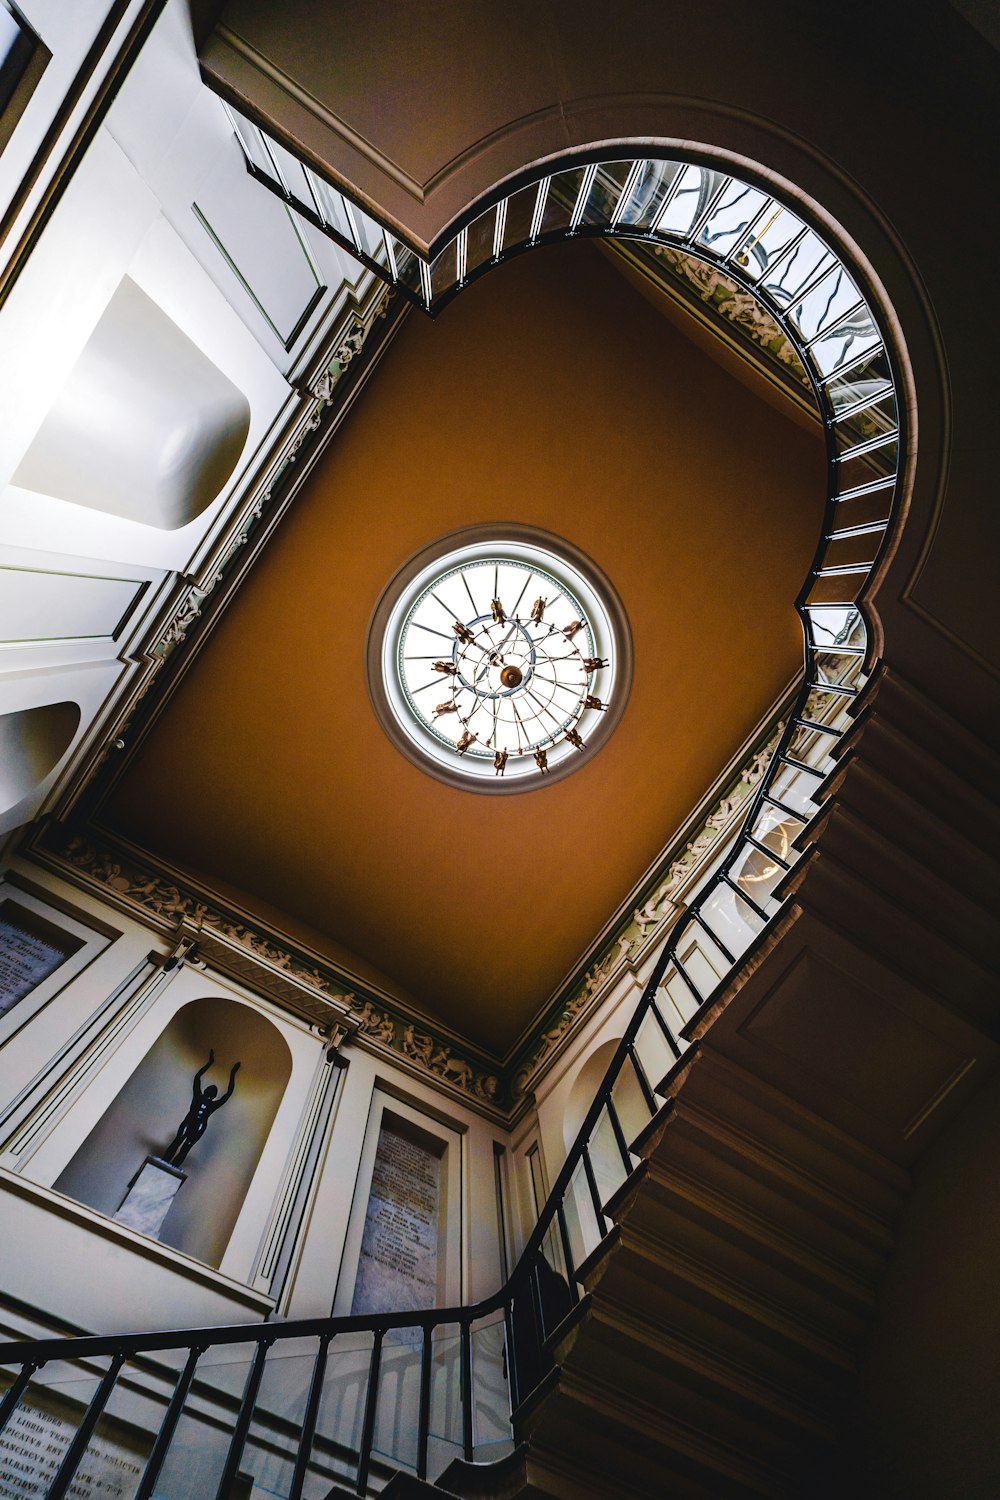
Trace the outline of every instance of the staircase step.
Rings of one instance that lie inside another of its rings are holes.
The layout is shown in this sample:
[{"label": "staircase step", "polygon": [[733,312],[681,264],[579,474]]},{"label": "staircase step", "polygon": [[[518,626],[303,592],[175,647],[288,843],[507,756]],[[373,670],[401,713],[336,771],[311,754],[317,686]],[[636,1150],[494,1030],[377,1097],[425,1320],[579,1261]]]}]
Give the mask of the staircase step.
[{"label": "staircase step", "polygon": [[710,1265],[701,1264],[655,1241],[630,1232],[628,1225],[616,1226],[581,1270],[597,1311],[608,1305],[645,1320],[652,1330],[709,1353],[721,1364],[738,1374],[749,1371],[786,1399],[820,1411],[828,1403],[838,1404],[857,1364],[851,1348],[789,1318],[784,1310],[721,1275]]},{"label": "staircase step", "polygon": [[774,1189],[809,1207],[833,1228],[840,1228],[880,1249],[892,1242],[892,1225],[909,1187],[908,1174],[886,1158],[813,1115],[770,1087],[750,1079],[745,1072],[713,1049],[700,1047],[697,1063],[683,1089],[670,1088],[670,1076],[660,1088],[670,1089],[666,1105],[637,1139],[634,1150],[651,1157],[668,1129],[681,1117],[698,1123],[705,1147],[726,1153],[736,1164],[746,1160],[748,1170],[766,1177]]},{"label": "staircase step", "polygon": [[790,1474],[772,1469],[755,1454],[730,1442],[727,1431],[705,1432],[639,1395],[622,1393],[612,1381],[590,1370],[576,1373],[573,1358],[559,1372],[556,1384],[534,1415],[532,1426],[525,1434],[533,1452],[570,1454],[578,1480],[573,1500],[589,1500],[595,1496],[638,1497],[658,1500],[747,1500],[766,1496],[770,1500],[801,1500]]},{"label": "staircase step", "polygon": [[912,910],[835,855],[828,844],[822,848],[814,846],[783,883],[783,891],[824,922],[835,921],[849,904],[856,941],[881,962],[886,962],[916,988],[995,1040],[1000,1039],[1000,990],[995,960],[967,952],[964,927],[944,930],[915,914]]},{"label": "staircase step", "polygon": [[749,1222],[755,1218],[773,1226],[789,1243],[796,1243],[845,1278],[871,1287],[879,1276],[893,1244],[887,1226],[816,1181],[804,1177],[786,1157],[779,1157],[716,1116],[676,1100],[665,1122],[666,1130],[648,1164],[653,1183],[683,1178],[699,1183],[743,1212]]},{"label": "staircase step", "polygon": [[[627,1213],[630,1227],[683,1251],[689,1257],[712,1264],[735,1282],[756,1289],[789,1313],[850,1343],[860,1338],[875,1307],[872,1286],[825,1255],[821,1249],[787,1232],[778,1220],[747,1209],[739,1199],[718,1190],[705,1179],[654,1159],[644,1164],[644,1181]],[[608,1213],[617,1218],[613,1204],[608,1204]]]},{"label": "staircase step", "polygon": [[678,1342],[645,1324],[635,1309],[621,1310],[606,1299],[596,1300],[586,1335],[564,1365],[581,1381],[600,1381],[614,1389],[622,1400],[643,1402],[709,1438],[722,1434],[734,1449],[754,1452],[762,1462],[779,1470],[794,1465],[833,1437],[829,1423],[801,1406],[793,1411],[789,1397],[752,1392],[749,1380],[738,1390],[736,1374],[718,1359],[702,1361],[677,1357]]}]

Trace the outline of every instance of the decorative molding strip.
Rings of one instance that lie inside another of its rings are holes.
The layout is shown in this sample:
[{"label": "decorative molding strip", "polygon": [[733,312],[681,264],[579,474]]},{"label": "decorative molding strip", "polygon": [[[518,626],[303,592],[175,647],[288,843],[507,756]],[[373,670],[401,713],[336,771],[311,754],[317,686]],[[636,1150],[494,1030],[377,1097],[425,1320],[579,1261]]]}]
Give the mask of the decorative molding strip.
[{"label": "decorative molding strip", "polygon": [[141,646],[132,648],[130,657],[140,665],[140,675],[91,754],[62,797],[56,815],[65,819],[115,754],[126,748],[126,738],[152,689],[162,684],[164,665],[193,634],[197,625],[218,607],[227,592],[219,586],[235,582],[234,560],[242,554],[252,556],[272,532],[278,518],[294,497],[297,484],[284,484],[292,465],[298,465],[302,478],[331,427],[323,421],[330,409],[343,410],[350,401],[357,382],[344,391],[344,377],[372,339],[377,324],[387,316],[393,295],[392,289],[373,281],[366,304],[355,303],[333,339],[333,352],[323,360],[321,369],[301,393],[302,401],[290,430],[247,491],[247,497],[213,548],[213,556],[198,578],[182,580],[170,604]]},{"label": "decorative molding strip", "polygon": [[428,1076],[469,1105],[497,1120],[504,1120],[500,1071],[490,1067],[489,1059],[462,1048],[454,1038],[388,1004],[379,992],[319,957],[283,943],[262,928],[205,901],[199,893],[133,858],[110,843],[99,843],[91,830],[84,834],[54,822],[31,839],[24,852],[79,887],[92,890],[134,918],[164,933],[181,934],[197,944],[197,958],[316,1023],[337,1047],[347,1038],[387,1057],[416,1076]]},{"label": "decorative molding strip", "polygon": [[668,853],[652,888],[648,888],[641,904],[625,917],[584,975],[558,997],[539,1030],[509,1066],[507,1098],[515,1110],[536,1087],[580,1025],[599,1009],[625,971],[636,968],[665,937],[683,909],[683,897],[738,822],[751,794],[764,775],[785,724],[779,722],[767,744],[757,751],[679,854]]}]

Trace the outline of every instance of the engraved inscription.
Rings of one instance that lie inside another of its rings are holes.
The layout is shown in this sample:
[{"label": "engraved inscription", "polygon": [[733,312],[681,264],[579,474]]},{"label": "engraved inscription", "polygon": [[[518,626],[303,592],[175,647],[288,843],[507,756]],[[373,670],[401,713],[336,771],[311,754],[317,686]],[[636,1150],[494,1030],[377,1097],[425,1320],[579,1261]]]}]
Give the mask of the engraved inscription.
[{"label": "engraved inscription", "polygon": [[82,940],[62,931],[12,900],[0,903],[0,1016],[9,1010],[52,973],[68,957],[82,946]]},{"label": "engraved inscription", "polygon": [[383,1122],[379,1137],[352,1306],[353,1313],[399,1310],[418,1310],[433,1307],[438,1299],[438,1254],[442,1157],[393,1125]]},{"label": "engraved inscription", "polygon": [[[0,1500],[42,1500],[49,1490],[85,1408],[73,1406],[73,1416],[63,1416],[66,1404],[40,1390],[16,1408],[0,1439]],[[68,1492],[81,1500],[127,1500],[134,1493],[146,1456],[145,1445],[111,1441],[104,1430],[92,1437]]]}]

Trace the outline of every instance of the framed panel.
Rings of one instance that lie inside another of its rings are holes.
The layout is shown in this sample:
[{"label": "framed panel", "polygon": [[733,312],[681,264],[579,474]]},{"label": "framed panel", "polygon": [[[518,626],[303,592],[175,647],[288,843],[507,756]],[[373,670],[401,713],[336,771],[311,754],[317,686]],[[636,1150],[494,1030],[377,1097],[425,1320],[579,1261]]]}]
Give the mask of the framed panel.
[{"label": "framed panel", "polygon": [[454,1305],[462,1300],[461,1132],[378,1088],[374,1089],[333,1310],[333,1315]]},{"label": "framed panel", "polygon": [[0,1047],[88,965],[118,935],[113,930],[47,900],[27,883],[22,884],[10,877],[0,879]]}]

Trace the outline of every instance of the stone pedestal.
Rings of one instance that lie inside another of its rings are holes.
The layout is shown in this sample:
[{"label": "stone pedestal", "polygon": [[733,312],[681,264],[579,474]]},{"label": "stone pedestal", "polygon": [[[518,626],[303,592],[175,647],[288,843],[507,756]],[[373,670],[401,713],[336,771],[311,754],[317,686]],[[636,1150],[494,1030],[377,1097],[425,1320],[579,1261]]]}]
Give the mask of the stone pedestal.
[{"label": "stone pedestal", "polygon": [[187,1173],[154,1156],[148,1156],[132,1180],[126,1193],[114,1216],[115,1220],[141,1233],[155,1238],[180,1188],[186,1180]]}]

